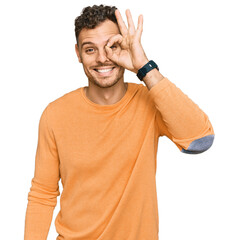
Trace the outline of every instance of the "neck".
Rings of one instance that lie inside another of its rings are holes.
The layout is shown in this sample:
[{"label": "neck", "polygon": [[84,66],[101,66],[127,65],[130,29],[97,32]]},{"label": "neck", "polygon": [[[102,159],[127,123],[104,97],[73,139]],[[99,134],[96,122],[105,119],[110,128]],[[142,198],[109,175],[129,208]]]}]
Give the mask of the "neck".
[{"label": "neck", "polygon": [[85,87],[84,89],[86,97],[91,101],[97,104],[102,105],[111,105],[116,103],[121,100],[126,93],[126,92],[128,88],[128,83],[120,82],[119,80],[119,82],[114,85],[114,86],[106,88],[101,88],[95,85],[89,85],[89,87]]}]

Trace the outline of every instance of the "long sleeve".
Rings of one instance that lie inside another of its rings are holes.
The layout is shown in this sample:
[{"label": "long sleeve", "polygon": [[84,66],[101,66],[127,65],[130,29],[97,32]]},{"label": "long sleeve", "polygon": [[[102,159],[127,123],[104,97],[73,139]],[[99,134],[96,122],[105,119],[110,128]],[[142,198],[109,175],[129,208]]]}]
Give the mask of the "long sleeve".
[{"label": "long sleeve", "polygon": [[159,132],[159,136],[166,136],[175,143],[178,148],[184,153],[192,153],[194,154],[203,152],[210,148],[213,142],[214,138],[214,131],[211,123],[207,115],[186,95],[177,87],[170,81],[165,77],[148,91],[153,100],[155,104],[156,109],[158,110],[156,114],[156,124],[158,128]]},{"label": "long sleeve", "polygon": [[59,169],[59,162],[57,149],[52,130],[48,122],[47,113],[49,105],[44,109],[39,122],[38,135],[38,141],[35,159],[35,169],[34,176],[31,182],[32,185],[28,194],[28,203],[26,211],[25,222],[25,229],[24,240],[46,240],[52,220],[53,212],[57,202],[57,196],[60,195],[58,183],[60,178]]}]

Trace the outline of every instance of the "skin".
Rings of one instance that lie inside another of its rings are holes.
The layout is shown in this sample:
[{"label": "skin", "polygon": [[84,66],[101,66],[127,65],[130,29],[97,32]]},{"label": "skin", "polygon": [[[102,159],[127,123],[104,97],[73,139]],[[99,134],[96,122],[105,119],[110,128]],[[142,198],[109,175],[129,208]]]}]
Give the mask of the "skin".
[{"label": "skin", "polygon": [[[88,78],[89,86],[84,88],[87,97],[94,102],[101,105],[110,105],[119,101],[124,95],[127,90],[127,83],[124,83],[124,70],[126,69],[137,74],[138,70],[149,61],[141,44],[141,37],[143,29],[143,17],[141,14],[138,18],[138,25],[136,30],[129,8],[126,10],[126,14],[128,26],[127,28],[118,9],[114,12],[118,23],[116,24],[108,19],[93,29],[82,29],[78,38],[79,42],[79,46],[75,45],[75,49],[79,62],[83,64],[84,71]],[[149,90],[152,87],[164,78],[157,69],[154,69],[148,73],[144,79],[145,83]],[[110,68],[115,67],[112,72],[107,75],[97,73],[94,69],[97,68]],[[90,42],[92,43],[82,46],[82,44],[86,42]]]},{"label": "skin", "polygon": [[[105,105],[113,104],[120,100],[124,95],[127,89],[127,83],[124,83],[124,73],[125,69],[109,59],[106,53],[105,47],[111,37],[119,33],[118,25],[108,19],[93,29],[84,29],[80,32],[78,40],[79,40],[79,49],[76,43],[75,47],[76,53],[78,57],[79,62],[82,63],[84,71],[88,79],[89,86],[84,88],[87,97],[92,101],[98,104]],[[93,69],[98,68],[108,68],[110,67],[115,67],[112,73],[108,76],[102,76]],[[119,45],[115,46],[112,46],[113,51],[119,51]],[[80,46],[86,42],[92,42],[92,44],[87,44],[82,47]]]}]

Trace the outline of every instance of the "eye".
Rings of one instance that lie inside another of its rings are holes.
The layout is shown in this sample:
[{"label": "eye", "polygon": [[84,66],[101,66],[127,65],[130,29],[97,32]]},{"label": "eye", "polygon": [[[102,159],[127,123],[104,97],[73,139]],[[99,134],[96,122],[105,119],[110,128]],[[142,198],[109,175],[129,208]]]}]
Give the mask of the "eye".
[{"label": "eye", "polygon": [[115,45],[111,46],[111,48],[118,48],[116,47],[118,46]]},{"label": "eye", "polygon": [[89,53],[93,52],[94,49],[92,48],[90,48],[88,49],[84,52]]}]

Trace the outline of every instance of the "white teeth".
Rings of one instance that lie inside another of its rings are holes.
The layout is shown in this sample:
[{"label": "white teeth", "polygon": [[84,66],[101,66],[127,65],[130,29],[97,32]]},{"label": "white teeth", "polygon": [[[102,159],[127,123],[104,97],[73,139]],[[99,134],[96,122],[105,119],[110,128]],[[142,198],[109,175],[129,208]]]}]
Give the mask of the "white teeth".
[{"label": "white teeth", "polygon": [[96,69],[96,71],[102,73],[111,71],[113,68],[109,68],[111,69]]}]

